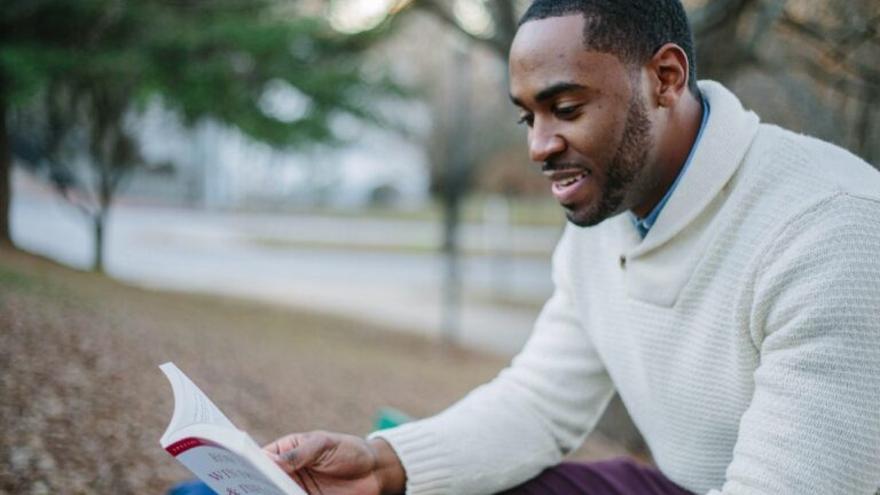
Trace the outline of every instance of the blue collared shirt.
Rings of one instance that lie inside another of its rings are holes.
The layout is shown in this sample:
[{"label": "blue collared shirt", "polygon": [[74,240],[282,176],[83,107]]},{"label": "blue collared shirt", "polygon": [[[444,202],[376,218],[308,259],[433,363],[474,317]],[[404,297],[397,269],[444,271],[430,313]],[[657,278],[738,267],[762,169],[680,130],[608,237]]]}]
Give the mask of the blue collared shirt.
[{"label": "blue collared shirt", "polygon": [[695,151],[700,140],[708,120],[710,111],[709,104],[704,98],[701,98],[703,112],[701,125],[694,143],[687,157],[685,162],[674,181],[660,201],[647,216],[641,219],[631,212],[629,213],[635,226],[643,239],[656,221],[665,205],[680,181],[691,162]]}]

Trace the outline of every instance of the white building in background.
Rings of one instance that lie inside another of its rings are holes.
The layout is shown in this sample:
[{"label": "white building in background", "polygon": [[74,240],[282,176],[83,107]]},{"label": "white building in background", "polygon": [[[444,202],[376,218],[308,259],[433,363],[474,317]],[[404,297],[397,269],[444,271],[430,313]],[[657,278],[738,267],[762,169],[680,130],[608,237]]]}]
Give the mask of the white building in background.
[{"label": "white building in background", "polygon": [[[237,129],[212,121],[204,121],[189,129],[182,125],[178,117],[157,103],[150,106],[144,114],[130,121],[140,139],[142,151],[146,162],[163,165],[136,172],[126,191],[136,195],[157,197],[209,208],[267,207],[288,205],[307,206],[315,205],[354,208],[377,204],[405,207],[423,204],[429,197],[429,164],[427,154],[417,137],[410,138],[397,131],[386,129],[348,117],[339,117],[333,123],[334,130],[344,143],[336,146],[318,145],[301,151],[277,149],[248,137]],[[399,124],[412,135],[423,137],[429,124],[429,111],[423,104],[390,102],[382,106],[396,110],[390,113],[407,116],[407,122]],[[269,99],[264,109],[268,114],[282,118],[297,118],[289,100],[278,102],[277,94],[275,100]],[[406,112],[398,111],[404,105]]]},{"label": "white building in background", "polygon": [[[406,135],[344,116],[336,118],[332,128],[346,143],[338,147],[321,146],[305,151],[283,151],[255,142],[238,131],[214,122],[205,122],[192,129],[185,129],[174,115],[154,104],[138,124],[147,161],[174,164],[175,174],[138,174],[129,190],[158,193],[166,190],[169,195],[212,208],[228,208],[277,204],[359,207],[373,203],[386,203],[404,206],[421,204],[429,200],[430,164],[426,144],[432,131],[431,127],[446,111],[443,97],[429,99],[440,107],[430,108],[426,103],[398,100],[377,102],[375,108],[387,120],[406,130]],[[405,27],[366,56],[364,67],[386,67],[397,83],[443,94],[450,71],[456,70],[449,55],[461,42],[461,36],[428,14],[411,15]],[[345,32],[357,32],[377,25],[396,3],[392,0],[342,0],[330,3],[319,0],[309,0],[298,4],[296,10],[317,15],[327,14],[333,28]],[[306,114],[310,104],[308,97],[281,80],[267,84],[261,103],[263,112],[282,121],[294,121]],[[479,59],[477,77],[490,90],[481,94],[482,108],[495,108],[486,104],[489,98],[507,108],[505,64],[490,54]],[[464,25],[478,34],[490,28],[491,18],[480,1],[456,1],[455,14]]]}]

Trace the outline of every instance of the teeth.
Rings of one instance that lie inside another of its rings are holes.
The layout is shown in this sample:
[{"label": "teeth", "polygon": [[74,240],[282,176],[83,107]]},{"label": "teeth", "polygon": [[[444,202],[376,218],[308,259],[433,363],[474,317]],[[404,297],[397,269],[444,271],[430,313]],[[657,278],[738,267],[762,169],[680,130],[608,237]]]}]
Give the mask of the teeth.
[{"label": "teeth", "polygon": [[557,185],[560,187],[566,187],[573,184],[586,176],[585,172],[577,175],[561,181],[557,181]]}]

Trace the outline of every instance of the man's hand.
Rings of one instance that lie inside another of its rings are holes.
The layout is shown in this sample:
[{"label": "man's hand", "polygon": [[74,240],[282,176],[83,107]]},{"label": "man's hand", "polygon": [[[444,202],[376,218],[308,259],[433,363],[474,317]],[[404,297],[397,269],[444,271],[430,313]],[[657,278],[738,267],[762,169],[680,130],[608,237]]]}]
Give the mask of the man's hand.
[{"label": "man's hand", "polygon": [[401,463],[388,443],[381,439],[366,440],[356,436],[317,431],[319,432],[290,434],[264,447],[268,455],[306,491],[311,495],[386,495],[403,493],[405,486],[405,475]]}]

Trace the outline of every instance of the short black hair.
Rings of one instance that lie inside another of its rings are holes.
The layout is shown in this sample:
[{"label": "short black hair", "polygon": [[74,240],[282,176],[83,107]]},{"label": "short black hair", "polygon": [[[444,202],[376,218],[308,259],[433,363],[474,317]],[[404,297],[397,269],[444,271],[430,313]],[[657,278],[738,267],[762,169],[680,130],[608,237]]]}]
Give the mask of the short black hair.
[{"label": "short black hair", "polygon": [[584,44],[587,49],[613,54],[626,63],[645,63],[663,45],[671,42],[681,47],[687,56],[689,68],[688,86],[693,95],[699,95],[696,76],[696,64],[693,37],[684,8],[680,0],[535,0],[519,21],[519,27],[529,21],[577,14],[581,14],[585,20]]}]

